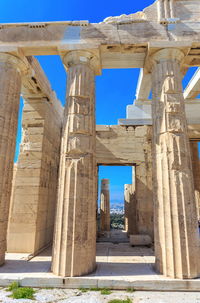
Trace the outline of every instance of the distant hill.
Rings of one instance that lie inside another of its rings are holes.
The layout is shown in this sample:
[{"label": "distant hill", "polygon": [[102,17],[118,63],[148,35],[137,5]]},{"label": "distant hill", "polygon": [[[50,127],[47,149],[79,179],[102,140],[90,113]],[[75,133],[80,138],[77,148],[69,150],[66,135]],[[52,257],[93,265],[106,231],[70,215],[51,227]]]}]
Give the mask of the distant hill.
[{"label": "distant hill", "polygon": [[116,201],[118,202],[114,201],[110,201],[110,205],[113,207],[114,205],[115,207],[120,206],[118,207],[124,206],[124,201]]}]

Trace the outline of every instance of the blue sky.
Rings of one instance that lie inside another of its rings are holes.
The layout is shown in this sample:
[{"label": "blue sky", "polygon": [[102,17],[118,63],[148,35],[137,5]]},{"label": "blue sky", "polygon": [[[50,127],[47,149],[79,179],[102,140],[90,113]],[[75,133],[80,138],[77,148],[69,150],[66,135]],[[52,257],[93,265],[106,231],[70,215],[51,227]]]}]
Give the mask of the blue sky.
[{"label": "blue sky", "polygon": [[[128,0],[119,1],[113,0],[103,0],[99,1],[89,0],[36,0],[32,1],[22,0],[0,0],[0,23],[31,22],[48,21],[87,20],[94,23],[99,22],[109,16],[117,16],[123,14],[129,14],[141,10],[155,1],[153,0],[142,0],[138,1]],[[126,105],[133,103],[137,82],[139,70],[135,69],[127,69],[125,70],[103,70],[101,76],[97,76],[96,81],[96,120],[97,124],[117,124],[117,119],[126,117]],[[61,102],[65,104],[66,74],[59,56],[42,56],[38,58]],[[108,167],[100,167],[99,178],[110,178],[111,187],[111,201],[123,201],[123,185],[127,183],[131,183],[131,167],[120,167],[116,168]],[[19,143],[21,139],[21,129],[19,123],[19,130],[17,140],[17,151],[15,161],[19,150]],[[188,76],[184,81],[184,87],[188,80]],[[21,106],[20,112],[22,112],[22,101]],[[191,74],[193,70],[188,73]]]}]

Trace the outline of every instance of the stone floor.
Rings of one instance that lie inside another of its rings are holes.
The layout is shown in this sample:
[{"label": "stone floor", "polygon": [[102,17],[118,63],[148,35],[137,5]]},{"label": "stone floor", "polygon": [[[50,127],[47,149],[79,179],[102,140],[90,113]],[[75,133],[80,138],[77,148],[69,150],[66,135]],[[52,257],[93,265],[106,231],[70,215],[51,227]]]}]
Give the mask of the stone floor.
[{"label": "stone floor", "polygon": [[127,243],[121,243],[117,244],[109,243],[97,243],[97,271],[89,276],[109,278],[111,276],[116,279],[131,279],[137,277],[145,279],[145,278],[149,279],[149,276],[153,277],[157,279],[161,277],[155,273],[153,268],[155,260],[154,254],[152,249],[144,247],[132,247]]},{"label": "stone floor", "polygon": [[154,270],[154,265],[155,259],[153,250],[151,248],[143,247],[132,247],[127,243],[120,243],[116,244],[107,242],[97,243],[97,268],[95,272],[89,275],[82,277],[69,278],[65,277],[59,277],[54,275],[50,272],[51,264],[51,248],[47,249],[41,253],[39,255],[28,260],[30,256],[27,254],[6,254],[6,262],[4,266],[0,267],[0,286],[7,286],[13,281],[18,281],[22,286],[43,287],[77,288],[82,287],[97,287],[101,288],[106,287],[113,289],[125,289],[132,287],[137,290],[166,290],[170,291],[183,290],[181,291],[188,290],[193,291],[200,290],[200,279],[190,280],[174,280],[157,274]]},{"label": "stone floor", "polygon": [[[154,272],[153,267],[155,259],[152,249],[144,247],[132,247],[127,243],[123,243],[115,244],[105,242],[107,243],[97,243],[97,270],[91,274],[87,277],[99,277],[110,278],[110,276],[116,279],[121,278],[125,279],[128,278],[130,279],[136,276],[141,278],[145,278],[149,279],[149,276],[159,279],[161,277]],[[50,274],[51,258],[51,250],[52,249],[48,248],[37,256],[27,261],[29,254],[14,254],[8,253],[6,256],[6,264],[0,268],[0,278],[7,273],[7,277],[11,276],[14,274],[19,276],[22,275],[29,275],[30,273],[34,276],[43,273]]]},{"label": "stone floor", "polygon": [[127,236],[127,232],[126,232],[123,230],[116,230],[112,229],[111,231],[107,232],[99,232],[98,239],[97,237],[97,242],[110,242],[115,244],[122,243],[129,243],[129,238]]}]

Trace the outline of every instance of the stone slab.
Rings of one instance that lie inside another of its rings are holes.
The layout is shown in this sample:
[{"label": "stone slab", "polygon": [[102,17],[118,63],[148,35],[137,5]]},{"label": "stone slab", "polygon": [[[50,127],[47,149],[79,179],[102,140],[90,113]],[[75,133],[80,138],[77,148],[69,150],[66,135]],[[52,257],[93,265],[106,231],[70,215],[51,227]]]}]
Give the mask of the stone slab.
[{"label": "stone slab", "polygon": [[71,289],[82,288],[109,288],[119,290],[125,290],[128,288],[134,288],[135,290],[174,291],[200,291],[200,279],[190,280],[176,280],[164,277],[155,273],[153,266],[154,258],[152,249],[146,248],[130,247],[128,243],[122,243],[117,245],[112,243],[97,243],[97,270],[92,274],[87,276],[70,278],[66,277],[59,277],[54,275],[50,272],[51,256],[50,248],[46,250],[30,260],[31,261],[26,261],[28,254],[7,254],[6,258],[7,260],[6,264],[0,268],[0,286],[7,286],[15,281],[19,282],[21,286],[39,287],[40,288],[48,287],[67,288]]},{"label": "stone slab", "polygon": [[148,245],[152,244],[152,241],[150,236],[148,235],[142,235],[138,234],[140,235],[130,235],[130,245],[137,246]]},{"label": "stone slab", "polygon": [[22,286],[31,287],[46,288],[44,287],[75,289],[82,288],[109,288],[115,290],[125,290],[129,288],[133,288],[138,291],[167,291],[165,292],[174,291],[195,291],[199,292],[200,288],[200,279],[196,280],[167,280],[169,279],[158,280],[149,278],[149,280],[137,279],[129,281],[121,279],[117,280],[110,277],[110,279],[101,278],[97,279],[91,278],[89,279],[85,277],[77,278],[46,277],[45,275],[39,275],[41,276],[33,277],[29,276],[23,277],[14,276],[9,278],[8,276],[0,277],[0,286],[5,287],[9,285],[13,282],[18,282]]},{"label": "stone slab", "polygon": [[138,164],[145,161],[145,155],[144,151],[143,146],[146,142],[150,136],[151,128],[147,126],[135,127],[134,129],[132,126],[128,127],[117,125],[112,125],[108,126],[102,125],[96,125],[96,155],[97,163],[100,165],[112,164],[113,165],[124,164],[128,164],[133,165],[133,163]]}]

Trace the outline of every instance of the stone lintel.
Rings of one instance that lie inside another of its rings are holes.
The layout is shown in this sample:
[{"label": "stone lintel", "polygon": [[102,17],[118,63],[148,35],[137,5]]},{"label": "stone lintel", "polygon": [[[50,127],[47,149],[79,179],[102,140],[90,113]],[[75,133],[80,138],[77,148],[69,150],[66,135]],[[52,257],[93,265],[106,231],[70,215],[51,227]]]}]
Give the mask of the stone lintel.
[{"label": "stone lintel", "polygon": [[152,53],[159,50],[163,49],[176,48],[182,50],[184,49],[186,51],[189,47],[189,50],[192,46],[192,42],[191,40],[177,41],[162,41],[156,40],[158,41],[150,41],[148,44],[148,48]]}]

